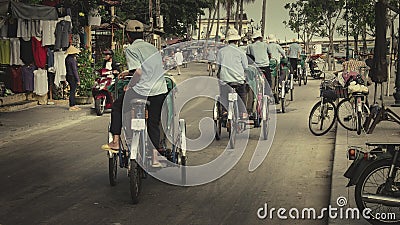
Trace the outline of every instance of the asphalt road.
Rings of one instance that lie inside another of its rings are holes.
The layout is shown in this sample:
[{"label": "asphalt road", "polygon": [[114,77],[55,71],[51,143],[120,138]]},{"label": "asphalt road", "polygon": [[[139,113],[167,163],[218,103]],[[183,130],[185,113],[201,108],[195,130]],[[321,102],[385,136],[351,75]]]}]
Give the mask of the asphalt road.
[{"label": "asphalt road", "polygon": [[[268,211],[272,208],[297,208],[300,212],[304,208],[315,208],[317,212],[329,205],[330,189],[330,174],[335,139],[333,130],[323,137],[315,137],[308,131],[307,122],[309,112],[312,106],[317,100],[319,81],[310,80],[307,86],[295,87],[295,101],[288,106],[288,112],[284,114],[277,113],[277,127],[272,147],[265,161],[253,172],[248,172],[248,166],[258,141],[260,129],[252,129],[246,150],[238,163],[225,175],[215,181],[200,186],[184,187],[169,185],[152,178],[144,180],[139,204],[135,205],[130,204],[129,181],[125,170],[119,169],[117,186],[111,188],[108,182],[108,160],[105,152],[99,147],[108,140],[106,132],[110,114],[99,117],[91,116],[82,118],[78,123],[48,132],[15,139],[0,147],[0,225],[27,224],[211,224],[295,224],[314,225],[327,224],[327,217],[320,220],[279,220],[275,211],[272,219],[268,217],[262,220],[257,217],[257,210],[268,202]],[[186,104],[180,116],[186,120],[188,138],[195,139],[200,136],[199,119],[211,115],[212,101],[206,98],[198,98]],[[223,131],[222,141],[213,141],[204,151],[189,152],[189,164],[198,165],[215,159],[224,149],[228,140],[226,131]],[[183,75],[176,78],[177,82],[200,75],[206,75],[206,64],[192,65],[183,70]]]}]

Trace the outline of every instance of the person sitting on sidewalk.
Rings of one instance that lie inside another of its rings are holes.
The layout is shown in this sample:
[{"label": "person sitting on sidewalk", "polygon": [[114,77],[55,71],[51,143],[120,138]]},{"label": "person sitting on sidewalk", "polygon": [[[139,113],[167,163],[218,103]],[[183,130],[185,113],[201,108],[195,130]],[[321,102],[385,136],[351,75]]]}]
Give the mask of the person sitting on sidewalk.
[{"label": "person sitting on sidewalk", "polygon": [[145,99],[151,103],[148,106],[148,113],[147,128],[150,139],[155,149],[153,149],[153,167],[162,167],[156,156],[158,151],[162,151],[162,147],[160,144],[160,122],[162,105],[167,93],[167,85],[164,76],[164,72],[161,53],[153,46],[143,40],[144,29],[144,25],[140,22],[136,20],[128,20],[126,26],[127,36],[130,43],[125,52],[129,73],[124,72],[119,75],[121,79],[130,74],[134,74],[129,84],[125,89],[126,93],[116,100],[113,104],[111,116],[111,122],[110,131],[113,136],[112,142],[103,145],[101,149],[115,152],[119,150],[119,142],[122,126],[122,107],[124,96],[129,96],[130,99],[140,98]]}]

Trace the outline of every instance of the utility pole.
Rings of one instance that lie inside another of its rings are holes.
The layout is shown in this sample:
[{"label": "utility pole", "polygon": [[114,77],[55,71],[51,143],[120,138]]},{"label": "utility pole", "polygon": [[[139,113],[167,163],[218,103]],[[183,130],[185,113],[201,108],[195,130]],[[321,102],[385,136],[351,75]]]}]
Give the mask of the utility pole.
[{"label": "utility pole", "polygon": [[153,43],[153,27],[154,29],[153,20],[153,5],[152,0],[149,0],[149,18],[151,30],[150,31],[150,43],[154,44]]},{"label": "utility pole", "polygon": [[111,6],[111,49],[114,50],[115,50],[114,34],[114,30],[115,14],[115,6],[113,6],[115,5]]},{"label": "utility pole", "polygon": [[345,1],[345,5],[346,9],[345,7],[346,19],[346,61],[350,60],[349,59],[349,25],[348,20],[349,22],[348,15],[348,2],[347,0]]}]

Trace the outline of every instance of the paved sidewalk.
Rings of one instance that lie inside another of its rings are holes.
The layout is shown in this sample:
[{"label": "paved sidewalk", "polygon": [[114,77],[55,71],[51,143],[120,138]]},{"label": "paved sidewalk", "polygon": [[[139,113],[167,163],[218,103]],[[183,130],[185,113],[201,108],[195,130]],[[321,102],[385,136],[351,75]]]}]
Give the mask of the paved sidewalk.
[{"label": "paved sidewalk", "polygon": [[91,116],[96,117],[92,109],[92,104],[79,106],[83,110],[71,112],[69,111],[68,100],[60,100],[54,101],[56,105],[39,105],[25,110],[9,112],[0,112],[0,145],[8,141],[13,138],[17,138],[34,132],[41,131],[65,124],[78,121],[84,117]]},{"label": "paved sidewalk", "polygon": [[[354,197],[354,187],[346,188],[348,181],[343,175],[352,162],[347,159],[347,150],[348,146],[360,146],[367,149],[366,142],[396,142],[400,141],[400,125],[390,122],[385,121],[378,124],[372,134],[367,134],[363,133],[359,135],[354,131],[346,131],[341,125],[337,125],[336,143],[335,147],[331,189],[331,206],[338,208],[337,201],[339,197],[345,197],[347,200],[347,205],[342,209],[352,208],[356,208]],[[370,224],[363,219],[358,220],[330,219],[329,224],[353,225]],[[393,97],[384,97],[387,106],[400,116],[400,108],[390,107],[390,104],[394,103]]]}]

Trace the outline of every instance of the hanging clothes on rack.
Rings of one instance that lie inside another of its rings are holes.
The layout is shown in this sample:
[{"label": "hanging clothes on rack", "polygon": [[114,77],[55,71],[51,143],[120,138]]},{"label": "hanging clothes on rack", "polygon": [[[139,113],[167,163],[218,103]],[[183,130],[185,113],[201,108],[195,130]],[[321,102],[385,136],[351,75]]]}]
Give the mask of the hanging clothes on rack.
[{"label": "hanging clothes on rack", "polygon": [[69,45],[69,34],[71,34],[72,30],[72,23],[68,21],[64,20],[61,21],[56,24],[55,39],[55,49],[58,50],[63,48],[67,48]]},{"label": "hanging clothes on rack", "polygon": [[34,37],[32,37],[32,48],[35,64],[38,68],[40,68],[44,69],[46,65],[47,61],[47,48],[42,46],[42,42],[40,38]]},{"label": "hanging clothes on rack", "polygon": [[59,85],[61,81],[66,81],[66,70],[65,59],[67,55],[66,56],[65,51],[56,51],[58,52],[54,52],[54,66],[56,74],[55,77],[55,81],[54,81],[56,86],[60,86]]},{"label": "hanging clothes on rack", "polygon": [[30,92],[34,91],[34,72],[36,68],[32,65],[25,65],[21,67],[21,72],[23,83],[23,87],[25,92],[26,91]]},{"label": "hanging clothes on rack", "polygon": [[22,37],[20,40],[20,57],[24,64],[30,65],[30,64],[34,63],[34,60],[32,48],[32,43],[30,39],[30,37],[28,40],[24,40]]},{"label": "hanging clothes on rack", "polygon": [[0,64],[4,64],[9,65],[10,63],[10,57],[11,53],[10,46],[10,40],[8,39],[0,39]]},{"label": "hanging clothes on rack", "polygon": [[55,34],[56,26],[58,21],[56,20],[44,20],[46,21],[41,21],[42,25],[42,45],[45,46],[51,45],[55,45]]},{"label": "hanging clothes on rack", "polygon": [[22,65],[24,64],[22,60],[20,58],[20,42],[19,38],[10,38],[10,46],[11,50],[10,61],[10,65]]},{"label": "hanging clothes on rack", "polygon": [[47,71],[39,68],[39,69],[34,71],[34,93],[40,96],[46,95],[48,92],[48,84]]},{"label": "hanging clothes on rack", "polygon": [[12,66],[10,67],[11,81],[11,90],[15,93],[22,93],[25,91],[23,87],[23,81],[22,72],[22,68],[19,66]]}]

